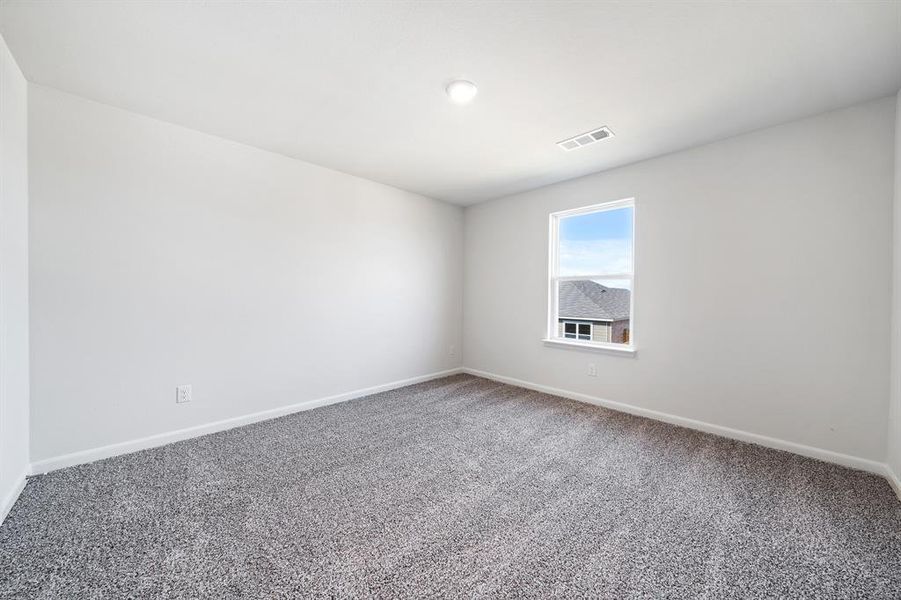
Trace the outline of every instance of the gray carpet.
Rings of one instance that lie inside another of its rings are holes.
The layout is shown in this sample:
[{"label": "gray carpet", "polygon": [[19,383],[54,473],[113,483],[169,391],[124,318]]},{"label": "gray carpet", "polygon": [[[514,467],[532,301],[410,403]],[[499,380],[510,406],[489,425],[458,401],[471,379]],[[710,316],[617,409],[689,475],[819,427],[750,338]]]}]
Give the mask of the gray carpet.
[{"label": "gray carpet", "polygon": [[546,597],[654,598],[901,598],[901,506],[884,480],[876,476],[472,377],[460,375],[30,479],[0,532],[0,598],[45,598]]}]

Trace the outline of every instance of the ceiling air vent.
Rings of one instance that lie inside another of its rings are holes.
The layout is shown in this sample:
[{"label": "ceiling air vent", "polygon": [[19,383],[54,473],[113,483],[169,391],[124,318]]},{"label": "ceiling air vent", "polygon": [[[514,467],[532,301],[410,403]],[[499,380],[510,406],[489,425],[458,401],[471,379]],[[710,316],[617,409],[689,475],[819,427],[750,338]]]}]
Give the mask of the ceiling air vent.
[{"label": "ceiling air vent", "polygon": [[556,143],[558,146],[567,151],[574,150],[581,147],[589,145],[601,140],[615,136],[608,126],[605,126],[573,137]]}]

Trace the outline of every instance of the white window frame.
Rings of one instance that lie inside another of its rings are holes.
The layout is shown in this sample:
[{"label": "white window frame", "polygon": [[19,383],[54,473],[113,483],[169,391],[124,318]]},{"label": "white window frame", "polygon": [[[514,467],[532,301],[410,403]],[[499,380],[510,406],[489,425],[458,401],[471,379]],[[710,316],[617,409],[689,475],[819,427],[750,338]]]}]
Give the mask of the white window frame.
[{"label": "white window frame", "polygon": [[[606,202],[574,209],[550,213],[549,222],[548,312],[547,335],[543,340],[546,344],[630,354],[636,353],[635,275],[635,237],[637,213],[634,197],[610,202]],[[632,270],[627,273],[603,273],[574,276],[559,276],[559,225],[562,218],[625,208],[632,207]],[[585,279],[618,279],[631,281],[629,337],[629,343],[623,344],[609,342],[589,341],[559,337],[558,288],[560,281],[579,280]]]}]

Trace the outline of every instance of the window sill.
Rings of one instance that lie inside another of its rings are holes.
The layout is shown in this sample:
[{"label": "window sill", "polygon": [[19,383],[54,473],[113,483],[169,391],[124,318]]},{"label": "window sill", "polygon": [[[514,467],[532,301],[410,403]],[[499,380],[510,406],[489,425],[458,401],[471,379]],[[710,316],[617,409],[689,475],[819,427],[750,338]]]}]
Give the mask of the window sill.
[{"label": "window sill", "polygon": [[619,345],[581,342],[551,338],[545,338],[541,341],[547,346],[553,346],[571,349],[578,349],[629,356],[634,356],[638,353],[634,347],[623,347]]}]

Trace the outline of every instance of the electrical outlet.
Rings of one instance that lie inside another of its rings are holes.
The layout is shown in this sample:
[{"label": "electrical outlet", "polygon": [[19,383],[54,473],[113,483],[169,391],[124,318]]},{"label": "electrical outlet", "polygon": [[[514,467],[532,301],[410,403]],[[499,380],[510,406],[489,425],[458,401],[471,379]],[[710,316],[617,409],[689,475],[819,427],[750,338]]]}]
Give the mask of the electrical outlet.
[{"label": "electrical outlet", "polygon": [[456,348],[453,344],[449,346],[449,356],[454,357],[456,354]]},{"label": "electrical outlet", "polygon": [[191,401],[192,395],[192,385],[182,385],[176,387],[176,403],[187,403]]},{"label": "electrical outlet", "polygon": [[587,372],[588,376],[595,377],[597,377],[598,373],[597,371],[597,367],[595,363],[588,363],[587,368]]}]

